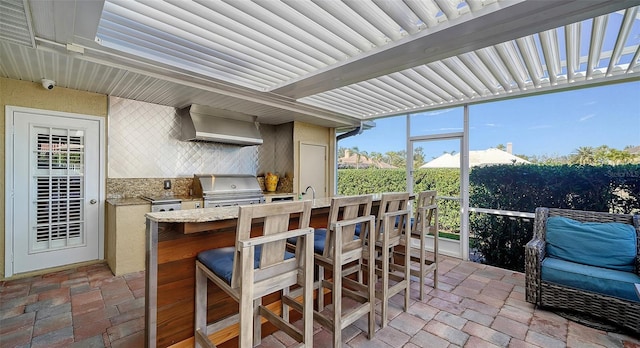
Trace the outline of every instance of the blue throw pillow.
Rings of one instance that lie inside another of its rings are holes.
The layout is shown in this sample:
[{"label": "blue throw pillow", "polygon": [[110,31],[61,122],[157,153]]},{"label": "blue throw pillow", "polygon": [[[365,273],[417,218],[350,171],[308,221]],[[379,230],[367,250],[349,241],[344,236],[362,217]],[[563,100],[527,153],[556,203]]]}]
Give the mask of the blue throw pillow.
[{"label": "blue throw pillow", "polygon": [[546,238],[547,245],[546,250],[549,256],[577,263],[623,271],[633,272],[637,249],[636,245],[637,239],[634,227],[628,224],[618,223],[581,222],[563,217],[551,217],[547,219]]}]

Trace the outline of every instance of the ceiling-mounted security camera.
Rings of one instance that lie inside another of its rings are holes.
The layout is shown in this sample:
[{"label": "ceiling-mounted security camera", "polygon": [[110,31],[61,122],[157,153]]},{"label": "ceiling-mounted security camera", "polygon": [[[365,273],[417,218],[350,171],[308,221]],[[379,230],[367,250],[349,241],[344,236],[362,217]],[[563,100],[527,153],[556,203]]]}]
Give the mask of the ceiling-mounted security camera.
[{"label": "ceiling-mounted security camera", "polygon": [[42,79],[42,85],[45,89],[50,90],[52,90],[55,86],[55,81],[47,79]]}]

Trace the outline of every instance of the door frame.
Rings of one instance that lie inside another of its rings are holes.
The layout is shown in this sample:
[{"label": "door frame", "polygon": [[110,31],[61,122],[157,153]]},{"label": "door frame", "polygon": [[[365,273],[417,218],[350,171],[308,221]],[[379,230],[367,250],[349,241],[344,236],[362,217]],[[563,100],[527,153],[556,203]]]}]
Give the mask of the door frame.
[{"label": "door frame", "polygon": [[5,168],[4,172],[5,186],[5,224],[4,237],[5,241],[4,260],[4,278],[13,276],[14,253],[13,255],[14,239],[14,209],[13,205],[14,187],[14,113],[21,112],[35,114],[43,116],[60,117],[98,121],[98,141],[99,147],[98,151],[99,155],[98,164],[98,205],[98,259],[103,261],[105,250],[105,199],[104,201],[105,193],[106,145],[105,118],[98,116],[22,107],[6,105],[5,108]]},{"label": "door frame", "polygon": [[413,151],[414,143],[421,142],[444,140],[459,140],[460,144],[460,207],[461,211],[459,251],[459,257],[463,260],[468,261],[469,257],[469,106],[465,103],[463,111],[463,128],[462,132],[445,133],[411,136],[411,114],[406,114],[406,139],[407,157],[406,162],[407,178],[407,190],[413,194],[414,171],[413,166]]}]

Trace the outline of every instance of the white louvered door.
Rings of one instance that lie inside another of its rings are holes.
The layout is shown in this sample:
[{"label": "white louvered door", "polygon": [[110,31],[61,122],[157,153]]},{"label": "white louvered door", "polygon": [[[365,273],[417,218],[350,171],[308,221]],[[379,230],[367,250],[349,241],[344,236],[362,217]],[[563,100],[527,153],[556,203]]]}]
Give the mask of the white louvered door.
[{"label": "white louvered door", "polygon": [[100,219],[100,122],[96,120],[66,117],[56,117],[24,112],[14,112],[13,191],[13,273],[19,273],[93,260],[101,258]]}]

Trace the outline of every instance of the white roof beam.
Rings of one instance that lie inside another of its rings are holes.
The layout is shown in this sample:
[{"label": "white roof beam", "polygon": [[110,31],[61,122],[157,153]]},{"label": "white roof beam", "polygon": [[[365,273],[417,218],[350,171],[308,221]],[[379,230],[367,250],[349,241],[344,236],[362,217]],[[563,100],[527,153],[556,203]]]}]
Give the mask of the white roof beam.
[{"label": "white roof beam", "polygon": [[635,71],[635,68],[640,66],[640,45],[637,46],[636,51],[630,63],[626,72],[627,74]]},{"label": "white roof beam", "polygon": [[470,52],[457,56],[460,60],[469,70],[473,72],[476,77],[481,81],[485,88],[493,94],[497,94],[498,90],[497,86],[499,83],[490,73],[485,65],[475,52]]},{"label": "white roof beam", "polygon": [[579,69],[580,51],[580,35],[581,23],[580,22],[567,25],[564,27],[565,37],[566,61],[567,77],[570,82],[574,82],[576,73]]},{"label": "white roof beam", "polygon": [[[225,29],[226,33],[211,31],[214,33],[226,35],[237,34],[246,39],[252,39],[261,45],[251,45],[250,47],[257,50],[268,48],[274,48],[288,56],[315,68],[319,68],[335,63],[335,59],[321,51],[315,49],[302,40],[291,35],[299,28],[279,28],[274,23],[282,24],[281,19],[263,7],[257,6],[245,1],[224,2],[219,0],[215,1],[208,1],[186,2],[179,0],[167,0],[175,5],[175,9],[165,9],[166,13],[174,14],[185,8],[189,8],[191,13],[200,16],[203,20],[200,25],[209,26],[212,21]],[[163,8],[162,2],[154,0],[137,0],[144,1],[150,7]],[[192,17],[187,14],[181,18],[185,22],[193,21]],[[124,1],[122,0],[109,0],[113,1]],[[173,23],[170,19],[167,23]]]},{"label": "white roof beam", "polygon": [[312,106],[325,109],[330,110],[335,113],[341,113],[339,114],[349,115],[352,117],[356,117],[362,120],[369,113],[361,113],[361,112],[343,108],[342,105],[338,106],[335,103],[314,97],[315,98],[306,98],[305,103]]},{"label": "white roof beam", "polygon": [[428,28],[433,27],[439,24],[440,22],[437,17],[440,10],[432,1],[420,0],[404,0],[404,3],[424,22]]},{"label": "white roof beam", "polygon": [[[353,85],[334,90],[338,93],[345,96],[347,98],[352,95],[360,98],[368,104],[375,105],[374,110],[377,106],[377,108],[383,108],[387,110],[396,109],[397,105],[388,102],[388,101],[381,99],[377,99],[376,100],[377,96],[372,94],[365,90],[364,93],[362,88],[354,88],[358,85]],[[323,95],[323,93],[318,95]]]},{"label": "white roof beam", "polygon": [[[478,95],[486,95],[487,89],[484,85],[464,63],[457,57],[452,57],[441,61],[444,64],[466,84],[470,88]],[[473,94],[469,98],[473,98]]]},{"label": "white roof beam", "polygon": [[277,1],[260,1],[255,3],[270,12],[265,22],[285,33],[291,33],[296,39],[305,43],[314,49],[327,55],[332,57],[332,61],[326,63],[331,64],[350,56],[358,54],[358,49],[330,31],[311,20],[283,2]]},{"label": "white roof beam", "polygon": [[[349,26],[349,27],[360,35],[364,37],[376,47],[385,45],[389,39],[379,30],[344,3],[339,1],[312,0],[315,4],[343,23]],[[298,0],[290,0],[293,1],[300,1]]]},{"label": "white roof beam", "polygon": [[389,86],[381,86],[377,83],[375,78],[370,80],[361,82],[362,83],[356,84],[360,87],[365,88],[371,91],[376,94],[380,97],[385,98],[395,103],[398,107],[400,109],[406,108],[411,106],[404,97],[398,95],[394,93],[395,92],[386,88]]},{"label": "white roof beam", "polygon": [[407,106],[403,104],[394,99],[395,96],[389,96],[388,94],[382,93],[378,88],[367,82],[361,82],[350,87],[359,91],[363,94],[371,98],[372,102],[377,103],[382,101],[389,105],[389,109],[402,109]]},{"label": "white roof beam", "polygon": [[456,87],[452,85],[445,79],[437,73],[428,65],[424,65],[413,69],[431,82],[436,85],[442,90],[448,94],[445,100],[449,101],[462,99],[463,95]]},{"label": "white roof beam", "polygon": [[312,99],[317,103],[321,103],[325,107],[333,109],[340,109],[344,114],[345,110],[347,114],[356,115],[365,115],[369,112],[370,108],[367,106],[360,105],[353,103],[351,99],[343,97],[338,96],[332,93],[325,93],[321,96],[314,96]]},{"label": "white roof beam", "polygon": [[512,90],[511,82],[509,80],[509,75],[501,60],[496,52],[494,47],[488,47],[488,48],[477,50],[476,53],[480,59],[498,82],[502,87],[503,91],[507,92],[511,92]]},{"label": "white roof beam", "polygon": [[[469,12],[452,21],[446,21],[428,30],[423,30],[414,35],[365,53],[356,58],[341,62],[329,67],[317,70],[273,88],[272,92],[296,99],[377,77],[475,50],[564,25],[568,22],[574,22],[623,9],[629,6],[626,1],[594,0],[585,1],[581,0],[547,1],[513,0],[496,2],[486,6],[479,12]],[[338,12],[330,12],[343,20],[351,22],[358,20],[353,12],[341,8]],[[317,0],[317,4],[324,7],[333,6],[342,2]]]},{"label": "white roof beam", "polygon": [[541,87],[541,79],[544,74],[539,55],[533,36],[530,35],[516,40],[517,45],[529,74],[529,76],[535,87]]},{"label": "white roof beam", "polygon": [[373,2],[407,33],[414,34],[420,31],[425,25],[418,25],[419,19],[407,5],[400,1],[377,0],[373,0]]},{"label": "white roof beam", "polygon": [[625,45],[632,27],[635,20],[637,20],[638,7],[634,7],[626,10],[623,20],[610,61],[607,70],[606,75],[609,76],[613,73],[614,67],[617,65]]},{"label": "white roof beam", "polygon": [[[315,23],[321,28],[332,34],[339,41],[327,39],[330,44],[335,45],[343,51],[351,52],[345,45],[340,43],[340,40],[344,40],[347,44],[352,46],[359,51],[356,53],[369,51],[376,46],[373,43],[338,19],[321,7],[310,1],[288,0],[283,0],[283,2]],[[266,1],[261,3],[262,7],[266,4],[271,5],[275,1]]]},{"label": "white roof beam", "polygon": [[401,72],[402,74],[421,87],[430,94],[430,98],[436,103],[441,103],[445,101],[450,99],[450,95],[428,79],[425,79],[423,75],[419,74],[416,69],[410,69]]},{"label": "white roof beam", "polygon": [[459,17],[459,12],[456,6],[449,0],[432,0],[434,1],[449,20]]},{"label": "white roof beam", "polygon": [[427,104],[431,101],[420,93],[407,85],[407,78],[402,75],[398,73],[394,73],[389,75],[383,76],[377,79],[387,84],[393,88],[399,91],[403,94],[411,98],[415,104]]},{"label": "white roof beam", "polygon": [[588,60],[586,70],[586,78],[591,80],[594,69],[598,66],[603,45],[605,33],[609,15],[597,16],[593,21],[592,27]]},{"label": "white roof beam", "polygon": [[556,85],[558,81],[558,75],[561,71],[559,52],[558,45],[557,31],[554,29],[541,32],[539,36],[545,61],[547,71],[550,81],[552,85]]},{"label": "white roof beam", "polygon": [[455,70],[451,69],[441,61],[428,64],[428,66],[436,72],[440,78],[444,80],[458,91],[457,99],[462,99],[466,96],[468,98],[472,98],[474,94],[474,90],[460,78],[460,75],[464,74],[464,71],[460,71],[459,74]]},{"label": "white roof beam", "polygon": [[[136,2],[123,2],[118,6],[113,2],[121,0],[115,0],[104,5],[109,12],[161,31],[172,33],[176,36],[192,42],[195,45],[201,45],[217,50],[222,50],[227,54],[242,60],[247,58],[242,56],[252,56],[259,59],[263,59],[277,65],[279,60],[281,66],[297,70],[299,74],[314,69],[313,65],[293,58],[292,55],[298,55],[290,48],[286,48],[282,51],[274,49],[256,41],[261,35],[250,39],[250,34],[257,34],[253,31],[244,35],[237,32],[232,32],[225,28],[203,18],[193,24],[193,19],[176,21],[175,16],[180,18],[182,11],[178,8],[165,3],[151,2],[151,5],[158,5],[171,6],[170,14],[151,8]],[[262,46],[262,50],[249,50],[247,46]]]},{"label": "white roof beam", "polygon": [[362,97],[357,93],[349,93],[343,89],[337,89],[337,90],[326,92],[316,96],[320,98],[326,95],[332,95],[340,99],[344,103],[352,103],[356,107],[362,109],[361,113],[367,113],[367,110],[377,112],[385,112],[392,108],[390,105],[385,108],[374,103],[372,103],[371,99],[367,97]]},{"label": "white roof beam", "polygon": [[[413,90],[414,90],[427,99],[427,102],[424,104],[430,104],[432,105],[443,99],[429,89],[422,85],[418,83],[413,79],[409,77],[409,72],[407,71],[405,72],[397,72],[392,75],[399,75],[398,79],[402,80],[405,85]],[[409,71],[415,76],[417,74],[411,70]]]},{"label": "white roof beam", "polygon": [[344,3],[369,22],[370,25],[378,30],[393,41],[396,41],[402,38],[402,33],[400,32],[398,24],[391,19],[386,13],[373,3],[369,1],[353,0],[343,0]]},{"label": "white roof beam", "polygon": [[518,88],[522,90],[526,89],[525,80],[527,76],[523,64],[515,47],[515,43],[512,41],[502,43],[494,46],[498,55],[502,61],[512,78],[518,86]]}]

